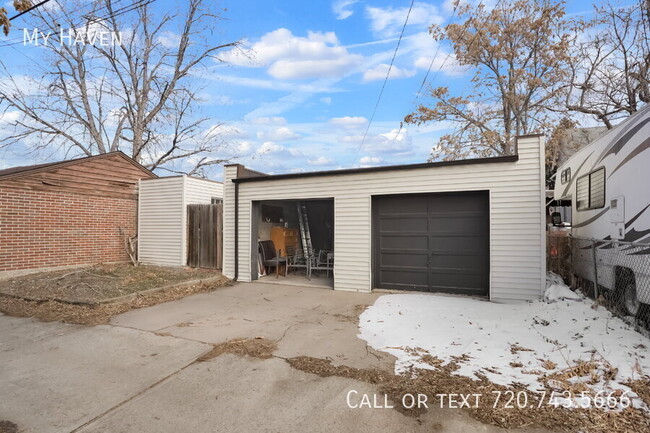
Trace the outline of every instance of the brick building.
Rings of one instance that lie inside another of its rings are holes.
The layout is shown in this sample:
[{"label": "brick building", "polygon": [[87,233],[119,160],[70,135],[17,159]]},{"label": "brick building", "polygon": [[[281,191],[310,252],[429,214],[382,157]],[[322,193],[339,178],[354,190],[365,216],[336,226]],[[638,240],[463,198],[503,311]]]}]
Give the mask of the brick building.
[{"label": "brick building", "polygon": [[60,162],[0,170],[0,272],[4,271],[123,261],[129,260],[124,247],[124,239],[120,229],[132,236],[137,233],[137,184],[140,179],[149,179],[157,176],[121,152],[112,152],[105,154]]}]

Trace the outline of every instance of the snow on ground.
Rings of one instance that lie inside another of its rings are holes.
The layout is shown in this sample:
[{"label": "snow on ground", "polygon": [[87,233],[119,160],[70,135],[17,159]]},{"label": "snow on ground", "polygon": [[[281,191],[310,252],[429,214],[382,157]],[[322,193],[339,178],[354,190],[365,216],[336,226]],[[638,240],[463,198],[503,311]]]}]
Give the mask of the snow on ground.
[{"label": "snow on ground", "polygon": [[[394,294],[382,296],[360,316],[360,337],[375,349],[388,352],[397,357],[396,373],[408,371],[411,367],[427,369],[436,368],[420,360],[422,355],[429,354],[447,362],[467,354],[468,359],[457,363],[460,368],[454,373],[475,378],[474,372],[481,373],[494,383],[507,386],[516,381],[534,392],[544,389],[539,378],[564,371],[582,361],[591,362],[591,369],[581,377],[571,377],[568,382],[586,386],[595,392],[617,390],[628,391],[628,397],[636,396],[622,382],[638,379],[650,372],[650,342],[623,321],[613,316],[603,307],[592,308],[593,301],[580,298],[560,281],[550,281],[548,297],[554,302],[539,301],[519,304],[501,304],[465,297],[425,294]],[[633,399],[635,407],[644,407],[640,400]],[[561,300],[566,297],[583,300]],[[546,380],[554,388],[554,382]]]}]

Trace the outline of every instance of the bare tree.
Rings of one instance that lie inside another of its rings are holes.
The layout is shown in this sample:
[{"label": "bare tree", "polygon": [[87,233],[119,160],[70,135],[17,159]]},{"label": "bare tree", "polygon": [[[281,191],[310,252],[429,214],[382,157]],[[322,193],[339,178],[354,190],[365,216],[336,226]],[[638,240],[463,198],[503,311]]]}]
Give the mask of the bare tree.
[{"label": "bare tree", "polygon": [[596,8],[597,18],[592,22],[593,32],[583,39],[576,40],[569,65],[571,74],[566,100],[566,107],[570,111],[591,115],[608,128],[612,128],[616,120],[626,117],[640,109],[642,104],[650,102],[650,0],[638,0],[634,6],[618,7],[609,2],[603,6]]},{"label": "bare tree", "polygon": [[[129,8],[117,4],[117,0],[95,0],[90,4],[65,2],[57,8],[36,9],[31,24],[42,33],[52,33],[44,47],[48,53],[39,77],[28,78],[12,76],[5,64],[1,65],[6,75],[0,85],[0,101],[5,111],[17,111],[20,115],[9,134],[0,138],[0,145],[31,143],[31,149],[62,148],[71,153],[90,155],[121,150],[151,169],[162,168],[174,170],[174,162],[189,162],[193,174],[201,172],[205,167],[223,162],[224,158],[215,157],[225,145],[219,137],[219,125],[208,125],[209,119],[198,115],[200,82],[197,76],[210,59],[218,61],[217,53],[225,48],[238,46],[237,41],[216,45],[207,39],[220,18],[204,0],[189,0],[178,14],[165,13],[152,9],[150,1],[138,0]],[[66,14],[64,8],[90,8],[80,21],[75,13]],[[99,38],[108,35],[112,38],[110,43],[98,43]]]},{"label": "bare tree", "polygon": [[552,0],[520,0],[513,2],[499,2],[495,8],[489,10],[481,4],[477,7],[458,4],[459,17],[465,16],[466,20],[459,24],[450,24],[443,28],[433,25],[429,31],[437,41],[447,41],[451,44],[457,63],[473,72],[473,88],[460,96],[452,96],[447,87],[432,88],[431,95],[435,103],[432,107],[421,105],[414,113],[407,115],[404,122],[418,124],[431,121],[449,121],[455,126],[454,132],[443,136],[432,150],[430,160],[448,160],[479,156],[507,155],[513,152],[513,138],[518,135],[551,130],[555,116],[547,108],[559,103],[566,75],[567,51],[573,33],[575,22],[566,19],[563,4]]}]

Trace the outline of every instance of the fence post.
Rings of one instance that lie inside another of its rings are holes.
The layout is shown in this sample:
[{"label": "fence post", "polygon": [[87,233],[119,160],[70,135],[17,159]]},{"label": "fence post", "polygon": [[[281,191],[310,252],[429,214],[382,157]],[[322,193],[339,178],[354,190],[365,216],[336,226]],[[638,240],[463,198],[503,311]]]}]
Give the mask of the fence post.
[{"label": "fence post", "polygon": [[594,272],[594,292],[595,300],[598,301],[599,294],[598,281],[597,263],[596,256],[596,243],[592,238],[591,242],[592,250],[592,256]]}]

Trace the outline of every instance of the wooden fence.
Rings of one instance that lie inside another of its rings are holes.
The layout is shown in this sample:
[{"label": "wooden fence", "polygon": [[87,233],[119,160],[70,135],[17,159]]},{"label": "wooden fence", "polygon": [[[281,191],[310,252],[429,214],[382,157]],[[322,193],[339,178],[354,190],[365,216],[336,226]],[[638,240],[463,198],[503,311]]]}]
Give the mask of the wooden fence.
[{"label": "wooden fence", "polygon": [[187,211],[188,223],[188,266],[202,268],[222,269],[223,249],[223,233],[222,204],[199,205],[188,205]]}]

